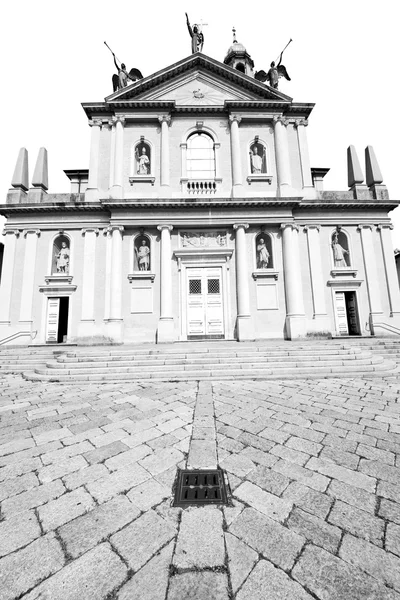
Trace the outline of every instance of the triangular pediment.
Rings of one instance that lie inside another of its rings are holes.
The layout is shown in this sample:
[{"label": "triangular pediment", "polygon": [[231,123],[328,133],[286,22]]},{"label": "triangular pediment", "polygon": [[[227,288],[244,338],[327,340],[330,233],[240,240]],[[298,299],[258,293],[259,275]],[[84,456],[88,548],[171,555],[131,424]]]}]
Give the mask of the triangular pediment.
[{"label": "triangular pediment", "polygon": [[177,106],[223,106],[226,101],[256,101],[291,102],[291,98],[272,88],[226,65],[199,53],[197,53],[144,79],[139,80],[107,97],[105,101],[109,103],[130,102],[172,102]]}]

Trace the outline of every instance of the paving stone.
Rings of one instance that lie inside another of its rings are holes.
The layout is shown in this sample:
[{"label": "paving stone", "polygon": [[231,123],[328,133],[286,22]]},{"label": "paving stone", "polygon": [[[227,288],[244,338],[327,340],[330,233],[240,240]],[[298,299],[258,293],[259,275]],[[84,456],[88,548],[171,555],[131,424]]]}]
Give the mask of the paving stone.
[{"label": "paving stone", "polygon": [[45,532],[53,530],[92,509],[95,505],[93,500],[89,493],[82,488],[67,493],[57,499],[51,501],[37,509],[41,523]]},{"label": "paving stone", "polygon": [[156,450],[162,448],[168,447],[173,445],[180,441],[180,438],[172,434],[166,434],[161,437],[148,441],[147,444],[151,449]]},{"label": "paving stone", "polygon": [[310,455],[317,456],[323,447],[322,444],[307,440],[300,437],[294,437],[294,436],[286,441],[286,446],[294,450],[305,453]]},{"label": "paving stone", "polygon": [[334,448],[329,446],[325,446],[320,453],[319,456],[320,459],[329,461],[341,466],[345,467],[349,469],[356,470],[360,459],[359,456],[349,452],[347,452],[339,448]]},{"label": "paving stone", "polygon": [[176,547],[173,562],[176,567],[182,569],[194,568],[198,569],[223,567],[225,560],[225,554],[224,539],[222,525],[222,512],[216,507],[210,506],[208,507],[192,507],[182,512],[181,523]]},{"label": "paving stone", "polygon": [[400,526],[396,524],[392,523],[388,523],[386,533],[385,540],[385,547],[387,550],[400,557]]},{"label": "paving stone", "polygon": [[263,490],[259,487],[248,481],[241,485],[235,490],[234,495],[243,502],[251,506],[258,511],[275,520],[281,522],[285,521],[293,507],[292,503],[286,500],[280,498]]},{"label": "paving stone", "polygon": [[275,521],[252,509],[246,508],[234,521],[228,530],[277,566],[285,570],[291,569],[302,548],[306,542],[305,538],[289,530]]},{"label": "paving stone", "polygon": [[165,600],[169,576],[169,568],[171,564],[174,542],[171,542],[166,546],[131,578],[119,591],[117,596],[117,600]]},{"label": "paving stone", "polygon": [[41,535],[39,523],[33,511],[26,511],[15,515],[5,520],[0,522],[0,558],[28,544]]},{"label": "paving stone", "polygon": [[259,466],[251,471],[246,478],[253,483],[257,485],[264,490],[273,494],[280,496],[290,483],[290,479],[281,474],[263,466]]},{"label": "paving stone", "polygon": [[176,536],[176,527],[157,515],[152,509],[119,532],[111,536],[110,540],[113,545],[129,564],[132,569],[136,572],[155,554]]},{"label": "paving stone", "polygon": [[153,479],[149,479],[143,483],[133,488],[127,495],[130,501],[142,511],[145,511],[152,507],[161,503],[165,498],[169,498],[171,495],[171,489]]},{"label": "paving stone", "polygon": [[158,425],[156,426],[164,433],[170,433],[177,429],[186,425],[186,422],[181,419],[182,418],[177,417],[175,418],[165,422]]},{"label": "paving stone", "polygon": [[275,442],[271,441],[249,433],[243,432],[245,433],[240,433],[240,430],[235,430],[239,436],[237,439],[242,443],[247,446],[251,446],[264,452],[268,452],[275,444]]},{"label": "paving stone", "polygon": [[91,495],[100,503],[105,502],[120,493],[123,493],[142,483],[151,477],[150,473],[143,468],[139,464],[135,463],[127,467],[118,470],[95,481],[91,482],[86,486]]},{"label": "paving stone", "polygon": [[239,600],[312,600],[312,596],[307,593],[299,584],[288,577],[288,575],[265,560],[260,560],[235,598]]},{"label": "paving stone", "polygon": [[324,519],[330,510],[333,500],[325,494],[323,494],[298,482],[292,482],[283,492],[282,497],[298,506],[304,510],[321,518]]},{"label": "paving stone", "polygon": [[400,484],[391,483],[384,481],[379,481],[377,488],[377,495],[396,501],[400,498]]},{"label": "paving stone", "polygon": [[292,576],[318,598],[325,600],[399,600],[399,594],[389,589],[361,570],[352,566],[322,549],[314,546],[307,546],[292,571]]},{"label": "paving stone", "polygon": [[317,458],[311,458],[307,464],[307,468],[317,471],[317,472],[332,478],[365,490],[371,493],[375,493],[376,483],[376,479],[367,475],[346,468],[335,464],[329,461]]},{"label": "paving stone", "polygon": [[38,471],[38,476],[41,482],[42,483],[47,483],[73,472],[77,471],[86,467],[88,463],[82,456],[75,456],[73,457],[64,459],[54,464],[44,467]]},{"label": "paving stone", "polygon": [[169,522],[170,522],[175,526],[177,526],[179,522],[181,513],[183,509],[179,507],[175,507],[171,506],[171,501],[172,500],[168,499],[163,502],[157,505],[155,509],[156,513]]},{"label": "paving stone", "polygon": [[[285,423],[282,428],[282,430],[286,431],[297,437],[314,442],[318,443],[322,441],[325,437],[324,433],[316,431],[312,429],[302,427],[289,423]],[[308,453],[313,454],[313,451]]]},{"label": "paving stone", "polygon": [[31,437],[26,439],[20,439],[13,441],[8,442],[4,444],[0,445],[0,456],[3,456],[16,453],[23,450],[32,448],[32,447],[36,446],[35,442]]},{"label": "paving stone", "polygon": [[267,428],[265,429],[259,433],[259,437],[260,436],[266,439],[279,444],[283,444],[289,439],[290,435],[289,433],[281,430],[271,429],[272,428]]},{"label": "paving stone", "polygon": [[294,450],[286,446],[280,444],[276,444],[271,450],[271,454],[288,461],[303,466],[306,464],[310,457],[310,455],[304,453],[297,450]]},{"label": "paving stone", "polygon": [[381,547],[383,543],[384,521],[377,518],[364,511],[349,505],[337,499],[329,515],[328,520],[331,524],[336,525],[357,536],[365,539]]},{"label": "paving stone", "polygon": [[37,445],[41,445],[52,441],[59,440],[63,439],[71,435],[71,431],[67,428],[57,428],[51,429],[53,430],[46,431],[37,435],[33,434],[35,441]]},{"label": "paving stone", "polygon": [[363,444],[359,444],[356,451],[358,455],[364,458],[381,461],[390,465],[394,465],[395,459],[395,454],[386,450],[371,447]]},{"label": "paving stone", "polygon": [[400,470],[396,467],[391,466],[381,461],[372,460],[364,459],[360,460],[359,470],[369,476],[374,477],[378,479],[383,480],[400,485]]},{"label": "paving stone", "polygon": [[220,462],[221,468],[231,473],[232,473],[238,477],[242,477],[246,476],[249,472],[253,470],[255,466],[251,459],[246,456],[240,455],[231,455],[227,458]]},{"label": "paving stone", "polygon": [[[298,481],[318,491],[325,491],[330,481],[327,477],[311,470],[287,461],[283,459],[279,459],[272,467],[275,471],[287,477]],[[312,458],[309,460],[316,460]]]},{"label": "paving stone", "polygon": [[138,517],[140,513],[139,509],[129,502],[126,496],[118,496],[94,509],[59,528],[59,534],[65,545],[69,554],[75,558],[88,550]]},{"label": "paving stone", "polygon": [[1,507],[2,514],[7,518],[18,513],[37,507],[50,501],[64,494],[66,490],[60,479],[47,484],[40,485],[28,491],[22,493],[15,497],[10,498],[2,502]]},{"label": "paving stone", "polygon": [[151,454],[151,450],[146,445],[142,445],[118,454],[106,460],[104,464],[111,471],[128,466]]},{"label": "paving stone", "polygon": [[76,600],[103,599],[121,585],[126,578],[127,568],[115,552],[113,552],[108,543],[103,543],[69,564],[38,586],[30,593],[24,596],[24,600]]},{"label": "paving stone", "polygon": [[341,539],[342,531],[340,528],[330,525],[323,520],[316,516],[304,511],[299,508],[295,508],[290,515],[287,524],[288,528],[303,536],[314,544],[321,547],[334,554],[336,553]]},{"label": "paving stone", "polygon": [[337,480],[332,480],[332,481],[327,491],[328,494],[334,498],[339,499],[360,509],[374,514],[376,506],[376,496],[367,492],[364,490],[342,482]]},{"label": "paving stone", "polygon": [[91,443],[87,441],[83,441],[63,448],[42,454],[41,457],[44,465],[48,465],[52,463],[55,463],[68,458],[82,454],[94,449]]},{"label": "paving stone", "polygon": [[225,535],[225,539],[228,557],[228,566],[230,574],[232,589],[233,593],[235,594],[254,566],[258,559],[258,554],[246,544],[233,535],[227,532]]},{"label": "paving stone", "polygon": [[[379,509],[378,514],[382,517],[398,524],[400,524],[400,504],[391,501],[386,499],[382,499],[380,505]],[[396,499],[400,502],[400,497]]]},{"label": "paving stone", "polygon": [[339,554],[342,559],[368,573],[376,579],[391,587],[399,591],[400,587],[400,559],[397,557],[365,541],[348,534],[346,534],[341,545]]},{"label": "paving stone", "polygon": [[170,579],[170,583],[167,598],[167,600],[197,600],[201,598],[209,600],[229,600],[228,585],[227,575],[224,573],[217,573],[206,571],[201,572],[190,572],[176,575]]},{"label": "paving stone", "polygon": [[65,485],[69,490],[73,490],[81,486],[106,476],[109,472],[107,468],[102,464],[96,464],[96,463],[80,470],[67,475],[62,478]]},{"label": "paving stone", "polygon": [[64,554],[59,543],[52,533],[39,538],[24,548],[5,557],[0,560],[0,600],[13,600],[19,597],[61,568],[65,562]]},{"label": "paving stone", "polygon": [[0,502],[6,499],[36,487],[40,483],[37,477],[34,473],[28,473],[12,479],[10,479],[5,481],[0,484]]},{"label": "paving stone", "polygon": [[177,450],[173,448],[159,450],[139,461],[139,464],[153,475],[155,475],[163,472],[174,466],[183,459],[183,454]]},{"label": "paving stone", "polygon": [[119,454],[120,453],[129,450],[126,444],[120,441],[116,441],[96,449],[87,452],[83,455],[86,460],[91,464],[102,462],[109,458]]},{"label": "paving stone", "polygon": [[35,457],[32,457],[13,463],[0,468],[0,482],[10,479],[15,478],[28,473],[32,471],[36,471],[42,467],[42,463],[40,458]]}]

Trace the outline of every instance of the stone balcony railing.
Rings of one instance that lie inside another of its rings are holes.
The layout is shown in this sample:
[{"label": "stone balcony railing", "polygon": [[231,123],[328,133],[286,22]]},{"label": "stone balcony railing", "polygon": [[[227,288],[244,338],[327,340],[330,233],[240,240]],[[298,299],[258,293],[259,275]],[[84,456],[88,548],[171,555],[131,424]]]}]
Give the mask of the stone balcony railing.
[{"label": "stone balcony railing", "polygon": [[218,189],[221,179],[181,179],[182,188],[182,192],[190,194],[204,194],[211,195],[216,193]]}]

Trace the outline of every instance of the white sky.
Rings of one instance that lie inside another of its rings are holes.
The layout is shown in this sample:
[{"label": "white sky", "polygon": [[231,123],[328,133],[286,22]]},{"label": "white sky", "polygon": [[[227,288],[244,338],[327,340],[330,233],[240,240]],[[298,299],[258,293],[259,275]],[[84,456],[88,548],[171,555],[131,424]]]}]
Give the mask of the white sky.
[{"label": "white sky", "polygon": [[[329,3],[325,0],[287,0],[283,4],[264,0],[219,2],[208,0],[194,2],[155,0],[146,2],[75,0],[64,3],[47,0],[13,0],[2,8],[2,33],[0,37],[2,135],[0,181],[1,202],[5,202],[20,147],[25,146],[29,153],[29,169],[32,176],[39,148],[45,146],[49,153],[49,192],[69,192],[69,181],[63,173],[64,169],[88,168],[90,130],[80,103],[103,100],[112,91],[111,76],[115,71],[111,54],[102,42],[106,41],[128,68],[137,67],[147,76],[189,55],[191,47],[184,14],[187,10],[192,24],[203,19],[205,39],[204,53],[222,62],[232,41],[232,26],[236,27],[238,41],[244,44],[254,61],[256,70],[266,69],[292,37],[292,42],[285,53],[283,61],[292,79],[291,83],[281,79],[280,89],[296,101],[317,103],[307,129],[312,167],[331,167],[325,181],[325,190],[347,190],[346,150],[349,144],[355,145],[362,166],[365,146],[373,146],[391,198],[400,199],[399,155],[397,151],[400,132],[397,104],[400,88],[398,72],[398,15],[395,0],[338,0]],[[400,207],[391,214],[394,225],[393,243],[400,248]]]}]

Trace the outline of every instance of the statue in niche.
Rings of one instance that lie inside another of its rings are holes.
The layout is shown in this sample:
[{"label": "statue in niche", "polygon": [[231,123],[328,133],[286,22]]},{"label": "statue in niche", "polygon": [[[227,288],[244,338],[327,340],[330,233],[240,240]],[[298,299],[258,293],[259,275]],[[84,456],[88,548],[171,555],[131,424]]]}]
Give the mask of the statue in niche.
[{"label": "statue in niche", "polygon": [[344,268],[348,266],[347,260],[348,262],[349,258],[346,258],[346,254],[349,257],[349,253],[347,249],[342,246],[339,241],[339,237],[342,237],[342,243],[346,243],[343,241],[346,239],[344,234],[340,232],[340,228],[338,228],[333,235],[332,240],[332,244],[334,263],[335,268]]},{"label": "statue in niche", "polygon": [[135,251],[137,259],[138,267],[140,271],[150,271],[150,250],[145,239],[142,239],[139,248],[135,247]]},{"label": "statue in niche", "polygon": [[60,250],[56,254],[56,269],[57,273],[69,274],[69,267],[70,251],[68,247],[66,242],[62,241]]},{"label": "statue in niche", "polygon": [[148,175],[150,172],[150,159],[147,154],[147,150],[146,145],[143,143],[136,146],[135,152],[135,156],[137,167],[137,175]]},{"label": "statue in niche", "polygon": [[260,237],[257,243],[257,268],[260,269],[266,269],[268,266],[269,261],[270,257],[270,254],[267,248],[263,237]]},{"label": "statue in niche", "polygon": [[266,167],[266,150],[264,145],[256,141],[250,148],[250,156],[251,174],[261,174],[267,172]]},{"label": "statue in niche", "polygon": [[190,35],[192,39],[192,54],[198,52],[202,52],[204,43],[204,36],[200,29],[198,24],[194,24],[193,29],[191,26],[189,20],[188,14],[185,12],[188,30]]}]

